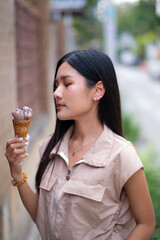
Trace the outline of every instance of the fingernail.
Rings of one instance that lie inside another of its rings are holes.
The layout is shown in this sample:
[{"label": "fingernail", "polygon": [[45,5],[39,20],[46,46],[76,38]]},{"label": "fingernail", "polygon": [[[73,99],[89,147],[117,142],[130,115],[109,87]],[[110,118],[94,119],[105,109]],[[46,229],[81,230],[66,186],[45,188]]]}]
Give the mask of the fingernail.
[{"label": "fingernail", "polygon": [[27,156],[30,156],[28,155],[30,154],[26,153]]},{"label": "fingernail", "polygon": [[22,141],[24,139],[22,138],[17,138]]},{"label": "fingernail", "polygon": [[28,145],[29,143],[30,142],[25,142],[25,145]]}]

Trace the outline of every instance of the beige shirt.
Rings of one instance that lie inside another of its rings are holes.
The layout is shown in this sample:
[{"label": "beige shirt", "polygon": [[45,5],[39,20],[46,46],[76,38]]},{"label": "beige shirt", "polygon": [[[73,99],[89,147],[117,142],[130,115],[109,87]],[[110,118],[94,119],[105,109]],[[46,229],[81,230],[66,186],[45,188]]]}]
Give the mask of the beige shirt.
[{"label": "beige shirt", "polygon": [[[40,187],[38,211],[36,223],[43,240],[95,240],[119,240],[126,239],[130,232],[134,228],[135,224],[127,198],[123,186],[130,177],[143,166],[134,148],[130,142],[112,132],[112,131],[104,125],[104,130],[95,143],[85,155],[68,171],[68,145],[71,134],[71,127],[66,133],[59,149],[57,158],[49,164],[43,176]],[[49,140],[45,139],[40,146],[40,150],[41,156]],[[56,151],[56,147],[51,152],[51,158]],[[66,180],[66,175],[70,175],[70,180]]]}]

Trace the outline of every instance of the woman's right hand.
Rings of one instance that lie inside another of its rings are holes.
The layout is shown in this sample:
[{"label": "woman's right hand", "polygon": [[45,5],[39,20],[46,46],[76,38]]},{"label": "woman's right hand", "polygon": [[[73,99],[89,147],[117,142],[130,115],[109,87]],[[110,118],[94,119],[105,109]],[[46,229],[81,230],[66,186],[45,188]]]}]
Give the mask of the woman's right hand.
[{"label": "woman's right hand", "polygon": [[16,182],[20,182],[23,178],[22,172],[22,168],[20,164],[20,161],[26,157],[27,157],[26,149],[25,148],[27,143],[22,139],[17,138],[13,138],[8,140],[6,146],[6,150],[5,155],[9,163],[11,174],[11,175],[15,180]]}]

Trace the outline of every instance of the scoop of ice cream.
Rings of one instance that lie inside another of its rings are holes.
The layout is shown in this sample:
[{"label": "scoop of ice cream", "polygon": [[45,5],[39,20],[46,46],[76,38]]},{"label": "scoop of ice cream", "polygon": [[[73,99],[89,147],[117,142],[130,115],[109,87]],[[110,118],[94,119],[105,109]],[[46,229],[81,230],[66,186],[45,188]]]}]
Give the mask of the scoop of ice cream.
[{"label": "scoop of ice cream", "polygon": [[32,109],[26,106],[25,106],[21,109],[23,110],[16,108],[16,109],[12,111],[12,115],[14,118],[15,119],[19,121],[26,120],[32,117]]},{"label": "scoop of ice cream", "polygon": [[32,109],[29,107],[25,106],[21,109],[23,109],[24,118],[25,120],[31,118],[32,116]]},{"label": "scoop of ice cream", "polygon": [[22,110],[17,108],[16,109],[12,111],[12,115],[15,119],[19,121],[24,120],[24,114]]}]

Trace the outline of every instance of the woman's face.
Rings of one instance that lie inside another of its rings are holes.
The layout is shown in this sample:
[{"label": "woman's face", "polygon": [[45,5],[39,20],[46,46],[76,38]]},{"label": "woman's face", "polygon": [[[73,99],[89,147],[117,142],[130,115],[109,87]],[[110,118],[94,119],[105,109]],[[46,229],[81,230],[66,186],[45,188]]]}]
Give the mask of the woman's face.
[{"label": "woman's face", "polygon": [[55,81],[56,89],[53,94],[54,97],[56,101],[57,115],[58,119],[63,120],[77,120],[84,116],[85,116],[90,113],[93,109],[94,102],[93,101],[94,88],[89,88],[87,87],[85,78],[67,62],[65,62],[59,67]]}]

